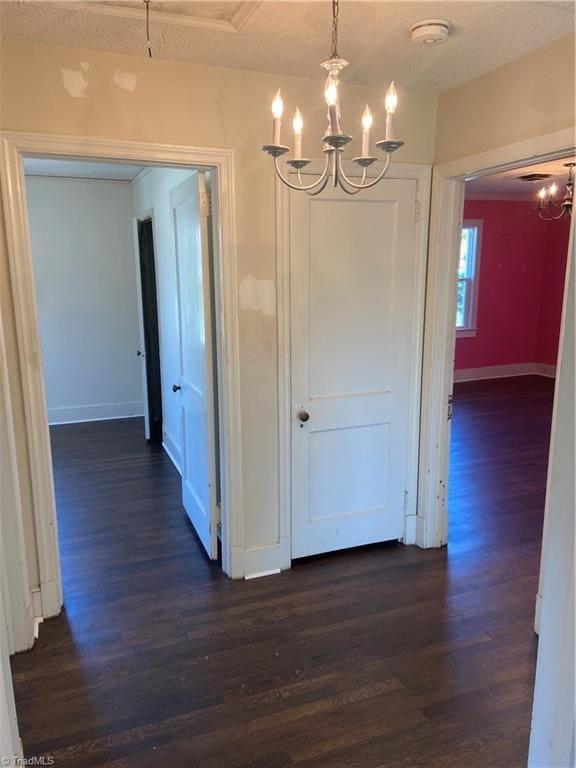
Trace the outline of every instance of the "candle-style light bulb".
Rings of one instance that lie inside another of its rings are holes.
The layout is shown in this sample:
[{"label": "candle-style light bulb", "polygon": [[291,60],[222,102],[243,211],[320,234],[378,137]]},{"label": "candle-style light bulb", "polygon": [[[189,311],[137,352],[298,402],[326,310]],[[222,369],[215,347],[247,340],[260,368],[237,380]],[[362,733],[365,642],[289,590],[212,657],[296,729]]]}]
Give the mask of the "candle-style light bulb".
[{"label": "candle-style light bulb", "polygon": [[272,103],[273,127],[273,145],[280,145],[281,127],[281,120],[283,113],[283,109],[284,107],[280,89],[276,93]]},{"label": "candle-style light bulb", "polygon": [[338,82],[336,78],[330,73],[326,81],[324,93],[325,99],[328,106],[336,106],[338,99]]},{"label": "candle-style light bulb", "polygon": [[276,93],[272,103],[272,110],[273,118],[277,119],[281,119],[283,114],[283,110],[284,106],[283,101],[280,88]]},{"label": "candle-style light bulb", "polygon": [[542,201],[545,199],[546,193],[546,189],[547,188],[543,187],[539,190],[538,195],[538,196],[541,202]]},{"label": "candle-style light bulb", "polygon": [[392,82],[389,87],[385,97],[385,106],[387,115],[386,118],[386,127],[385,140],[390,141],[394,140],[393,118],[398,104],[398,97],[394,82]]},{"label": "candle-style light bulb", "polygon": [[393,81],[392,81],[387,91],[385,98],[385,106],[387,114],[390,115],[394,115],[398,104],[398,97],[396,89]]},{"label": "candle-style light bulb", "polygon": [[552,199],[556,194],[557,190],[557,185],[554,183],[553,182],[550,186],[549,190],[549,194]]},{"label": "candle-style light bulb", "polygon": [[361,157],[369,157],[369,151],[370,131],[373,121],[372,113],[368,105],[366,103],[362,116],[362,148]]},{"label": "candle-style light bulb", "polygon": [[330,126],[330,133],[337,136],[340,132],[338,117],[338,81],[337,77],[330,73],[326,81],[324,93],[325,99],[328,106],[328,115]]},{"label": "candle-style light bulb", "polygon": [[373,116],[371,111],[368,105],[366,103],[362,116],[362,125],[363,131],[370,131],[373,121]]},{"label": "candle-style light bulb", "polygon": [[294,159],[299,160],[302,158],[302,145],[303,123],[303,117],[298,107],[297,106],[293,120],[293,126],[295,142]]}]

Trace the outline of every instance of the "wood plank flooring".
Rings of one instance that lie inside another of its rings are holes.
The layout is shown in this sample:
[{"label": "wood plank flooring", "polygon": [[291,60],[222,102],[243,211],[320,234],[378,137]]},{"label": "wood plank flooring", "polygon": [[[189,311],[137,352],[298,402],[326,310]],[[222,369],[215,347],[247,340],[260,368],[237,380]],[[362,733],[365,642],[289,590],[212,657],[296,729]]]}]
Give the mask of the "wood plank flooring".
[{"label": "wood plank flooring", "polygon": [[290,768],[519,768],[526,764],[536,647],[532,627],[538,570],[553,382],[536,376],[456,386],[450,500],[450,547],[434,551],[389,544],[307,559],[279,576],[247,582],[231,582],[203,555],[180,506],[179,477],[164,453],[145,444],[139,419],[52,428],[52,434],[66,611],[43,624],[34,650],[12,659],[20,727],[27,756],[52,756],[58,768],[72,766],[118,768]]}]

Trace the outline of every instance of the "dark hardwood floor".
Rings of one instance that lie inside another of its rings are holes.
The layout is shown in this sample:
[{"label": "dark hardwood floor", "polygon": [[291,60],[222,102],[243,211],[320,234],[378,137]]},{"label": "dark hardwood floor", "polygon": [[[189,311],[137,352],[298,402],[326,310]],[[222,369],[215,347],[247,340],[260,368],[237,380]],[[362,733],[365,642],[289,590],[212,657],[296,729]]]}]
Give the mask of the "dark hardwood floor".
[{"label": "dark hardwood floor", "polygon": [[64,614],[43,624],[34,650],[12,657],[20,727],[27,756],[52,756],[57,766],[233,768],[519,768],[526,764],[536,647],[532,626],[538,571],[553,382],[537,377],[458,385],[455,392],[450,502],[450,543],[448,549],[427,551],[391,544],[308,559],[282,575],[246,582],[231,582],[203,557],[180,505],[179,477],[164,453],[145,444],[139,419],[59,427],[52,430],[65,600]]}]

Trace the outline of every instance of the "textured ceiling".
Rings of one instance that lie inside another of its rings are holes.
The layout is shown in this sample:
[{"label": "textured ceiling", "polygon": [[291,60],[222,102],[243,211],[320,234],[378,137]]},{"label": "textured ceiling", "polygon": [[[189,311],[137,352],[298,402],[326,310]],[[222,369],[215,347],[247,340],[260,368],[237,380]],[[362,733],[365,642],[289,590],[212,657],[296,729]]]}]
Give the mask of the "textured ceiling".
[{"label": "textured ceiling", "polygon": [[[574,30],[574,6],[573,2],[524,0],[384,1],[342,1],[340,7],[340,53],[353,63],[344,75],[347,81],[372,85],[386,83],[393,77],[400,86],[435,92],[442,92]],[[330,54],[330,3],[326,0],[279,2],[272,0],[257,3],[219,2],[166,2],[151,0],[151,34],[154,57],[258,71],[322,78],[319,63]],[[144,3],[119,0],[108,2],[44,2],[3,0],[0,4],[0,33],[1,37],[146,56]],[[445,18],[453,24],[453,35],[441,46],[417,46],[410,41],[410,27],[415,21],[431,17]],[[214,23],[219,28],[199,28]]]},{"label": "textured ceiling", "polygon": [[[576,162],[576,158],[568,158],[532,165],[474,179],[466,182],[466,197],[470,199],[486,197],[497,199],[524,199],[536,201],[537,194],[541,187],[556,181],[563,196],[564,186],[567,179],[568,169],[563,165],[568,162]],[[550,178],[544,181],[523,181],[517,177],[532,173],[546,173],[551,174]]]},{"label": "textured ceiling", "polygon": [[23,160],[25,176],[41,176],[75,178],[99,179],[119,181],[131,181],[143,170],[144,166],[87,161],[65,160],[46,158],[34,158],[30,157]]},{"label": "textured ceiling", "polygon": [[[208,2],[204,0],[204,2],[183,2],[179,0],[150,0],[150,11],[169,13],[230,22],[238,9],[243,3],[238,1],[234,2]],[[124,7],[136,9],[141,13],[143,0],[101,0],[97,2],[93,0],[94,5],[114,7]]]}]

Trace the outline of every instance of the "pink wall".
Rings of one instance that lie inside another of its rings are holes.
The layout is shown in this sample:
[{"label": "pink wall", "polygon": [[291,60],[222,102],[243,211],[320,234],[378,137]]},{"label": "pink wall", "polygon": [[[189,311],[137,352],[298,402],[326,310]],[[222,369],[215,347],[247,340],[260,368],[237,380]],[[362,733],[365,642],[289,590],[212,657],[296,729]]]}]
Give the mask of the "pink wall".
[{"label": "pink wall", "polygon": [[556,360],[562,303],[562,295],[568,244],[569,223],[563,221],[547,223],[537,218],[533,201],[488,201],[466,200],[463,218],[483,220],[476,337],[457,339],[455,365],[456,369],[535,362],[555,364]]}]

